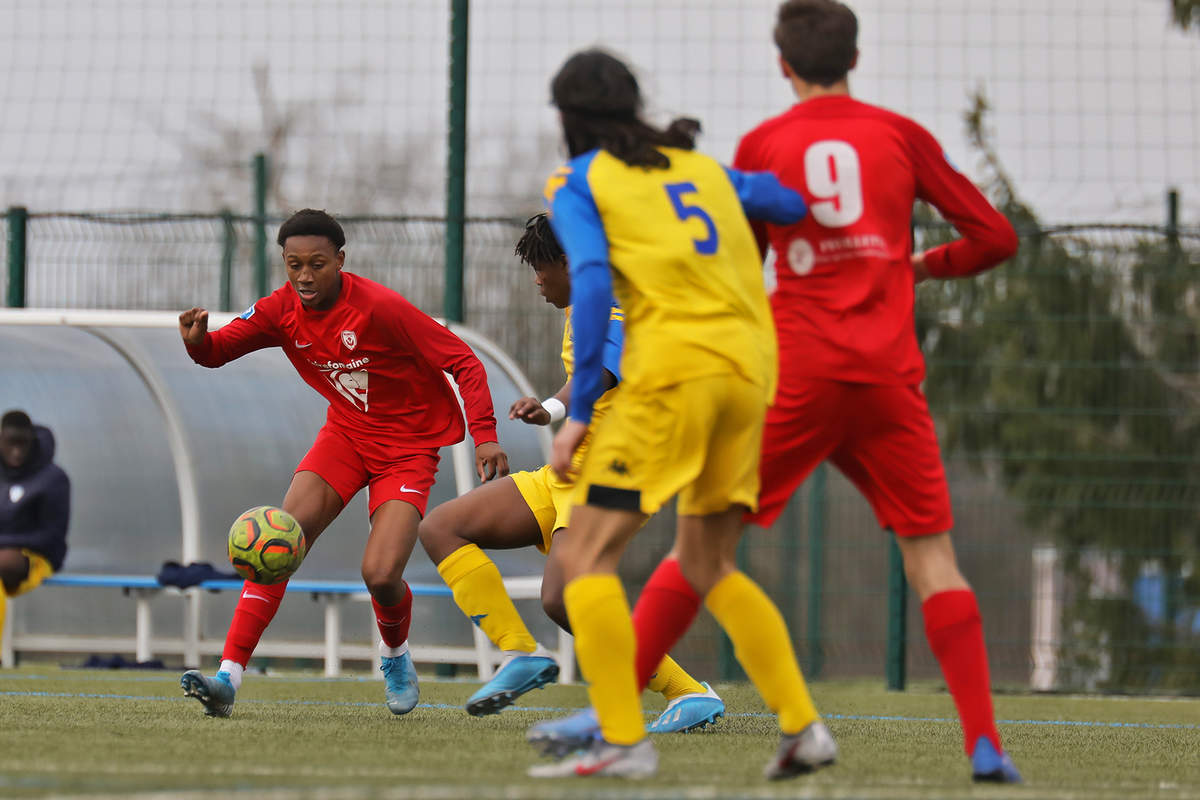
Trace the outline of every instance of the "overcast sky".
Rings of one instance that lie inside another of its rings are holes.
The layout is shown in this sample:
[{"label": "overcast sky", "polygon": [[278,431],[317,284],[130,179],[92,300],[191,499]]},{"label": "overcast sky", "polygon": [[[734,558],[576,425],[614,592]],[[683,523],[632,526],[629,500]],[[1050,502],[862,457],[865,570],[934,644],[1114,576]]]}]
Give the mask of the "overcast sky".
[{"label": "overcast sky", "polygon": [[[419,0],[208,0],[3,0],[0,11],[0,202],[45,210],[85,209],[210,210],[223,204],[250,209],[249,154],[267,145],[252,76],[255,65],[265,65],[286,135],[280,153],[283,203],[358,212],[441,213],[445,137],[448,3]],[[971,90],[983,89],[992,101],[995,142],[1019,189],[1047,221],[1162,221],[1167,186],[1182,191],[1185,223],[1200,223],[1200,33],[1179,32],[1169,26],[1168,0],[858,0],[861,59],[851,84],[857,96],[911,116],[933,131],[956,162],[977,176],[977,160],[964,141],[962,117]],[[475,0],[471,12],[469,213],[522,213],[536,202],[545,173],[561,156],[546,84],[555,69],[572,50],[600,43],[629,58],[639,71],[651,111],[663,117],[685,112],[704,121],[703,149],[728,160],[741,133],[790,104],[789,88],[779,75],[770,38],[775,0]]]}]

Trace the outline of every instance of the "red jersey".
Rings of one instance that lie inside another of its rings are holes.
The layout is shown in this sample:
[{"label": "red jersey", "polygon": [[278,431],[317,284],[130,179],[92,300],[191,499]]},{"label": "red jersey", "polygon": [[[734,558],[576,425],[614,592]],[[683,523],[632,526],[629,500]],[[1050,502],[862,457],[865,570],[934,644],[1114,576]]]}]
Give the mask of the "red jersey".
[{"label": "red jersey", "polygon": [[328,400],[327,422],[351,436],[407,446],[439,447],[463,440],[463,419],[455,394],[444,373],[451,372],[459,388],[470,420],[470,432],[476,445],[497,441],[495,418],[485,369],[471,349],[449,330],[413,306],[398,293],[371,280],[343,271],[340,294],[332,308],[322,311],[305,309],[290,282],[255,303],[249,310],[220,329],[207,333],[201,345],[186,348],[195,363],[214,368],[257,349],[280,346],[305,382]]},{"label": "red jersey", "polygon": [[931,275],[939,277],[967,276],[994,266],[1014,254],[1018,243],[1012,226],[948,159],[932,135],[912,120],[843,95],[814,97],[763,123],[743,137],[732,166],[743,171],[772,171],[784,184],[802,193],[811,211],[803,220],[790,226],[754,225],[762,248],[768,239],[776,254],[777,289],[771,299],[779,342],[781,379],[790,374],[852,382],[883,384],[917,384],[924,378],[924,362],[916,340],[913,318],[914,277],[911,265],[911,213],[915,198],[931,203],[964,237],[926,252],[925,263]]}]

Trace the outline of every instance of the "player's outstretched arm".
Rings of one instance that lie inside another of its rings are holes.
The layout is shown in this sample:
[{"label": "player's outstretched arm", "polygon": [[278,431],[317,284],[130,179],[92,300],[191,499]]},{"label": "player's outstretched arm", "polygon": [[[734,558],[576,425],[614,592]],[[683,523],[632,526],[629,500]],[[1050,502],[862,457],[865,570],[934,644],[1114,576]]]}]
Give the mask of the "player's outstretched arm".
[{"label": "player's outstretched arm", "polygon": [[929,132],[912,122],[908,137],[915,168],[917,198],[930,202],[963,238],[932,248],[913,259],[914,277],[919,283],[922,277],[951,278],[970,276],[992,268],[1015,255],[1019,244],[1017,235],[1010,222],[992,205],[978,188],[950,162],[941,147]]},{"label": "player's outstretched arm", "polygon": [[509,419],[522,421],[528,424],[543,426],[549,424],[551,420],[549,411],[545,409],[537,398],[532,396],[527,396],[519,399],[510,406]]},{"label": "player's outstretched arm", "polygon": [[518,419],[528,424],[545,426],[553,421],[550,411],[542,403],[548,403],[552,400],[557,400],[565,410],[569,401],[572,379],[568,379],[558,391],[545,401],[540,401],[534,397],[522,397],[510,406],[509,419]]},{"label": "player's outstretched arm", "polygon": [[762,221],[778,225],[790,225],[802,219],[807,214],[807,206],[802,196],[798,192],[782,185],[774,174],[767,172],[745,172],[727,167],[726,171],[736,191],[746,216],[751,220]]},{"label": "player's outstretched arm", "polygon": [[278,345],[272,315],[271,296],[261,300],[232,322],[212,332],[208,331],[209,313],[206,309],[195,307],[182,312],[179,317],[180,334],[189,355],[195,363],[214,369],[254,350]]},{"label": "player's outstretched arm", "polygon": [[194,347],[203,343],[208,327],[208,310],[198,307],[194,307],[183,312],[179,316],[179,325],[181,337],[185,344]]}]

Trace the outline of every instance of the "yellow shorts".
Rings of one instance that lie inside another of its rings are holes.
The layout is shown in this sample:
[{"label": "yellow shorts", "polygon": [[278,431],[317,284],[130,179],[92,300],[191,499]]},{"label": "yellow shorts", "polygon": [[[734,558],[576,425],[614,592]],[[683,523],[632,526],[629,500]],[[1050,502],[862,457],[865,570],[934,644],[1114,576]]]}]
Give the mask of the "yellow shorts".
[{"label": "yellow shorts", "polygon": [[542,542],[536,546],[543,553],[548,553],[554,533],[558,530],[568,527],[575,482],[561,480],[550,466],[547,465],[538,470],[517,472],[510,475],[526,503],[537,519],[542,535]]},{"label": "yellow shorts", "polygon": [[[29,568],[27,576],[10,596],[17,596],[29,592],[38,586],[48,577],[53,574],[53,569],[49,561],[39,554],[27,549],[22,548],[21,552],[26,556],[29,562]],[[0,620],[1,625],[4,620]]]},{"label": "yellow shorts", "polygon": [[577,481],[574,502],[652,514],[678,493],[678,514],[703,515],[722,512],[737,504],[757,509],[761,440],[768,398],[765,389],[733,374],[697,378],[663,388],[643,391],[634,386],[623,385],[612,406],[593,432],[593,439]]}]

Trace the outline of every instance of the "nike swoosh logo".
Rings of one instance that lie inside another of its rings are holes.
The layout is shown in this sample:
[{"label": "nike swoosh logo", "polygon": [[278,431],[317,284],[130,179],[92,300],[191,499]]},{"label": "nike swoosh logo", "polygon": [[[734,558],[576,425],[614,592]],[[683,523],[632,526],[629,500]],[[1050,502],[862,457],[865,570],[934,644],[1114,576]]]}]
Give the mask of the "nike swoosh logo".
[{"label": "nike swoosh logo", "polygon": [[400,492],[407,493],[413,493],[422,494],[424,493],[421,489],[416,489],[408,488],[406,484],[403,484],[399,489]]},{"label": "nike swoosh logo", "polygon": [[580,764],[576,766],[575,773],[579,776],[588,776],[597,773],[619,760],[619,756],[615,756],[608,759],[589,765]]},{"label": "nike swoosh logo", "polygon": [[253,599],[257,599],[266,602],[270,602],[270,599],[266,597],[248,592],[243,592],[242,598]]},{"label": "nike swoosh logo", "polygon": [[294,344],[297,349],[303,349],[311,346],[312,342],[302,343],[298,340],[294,340]]}]

